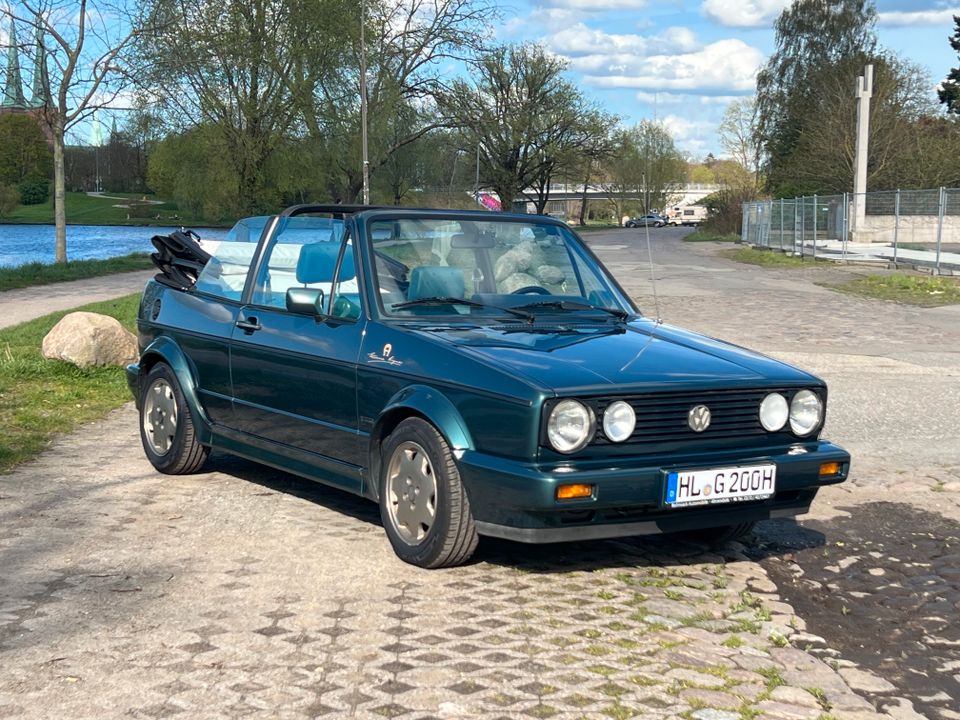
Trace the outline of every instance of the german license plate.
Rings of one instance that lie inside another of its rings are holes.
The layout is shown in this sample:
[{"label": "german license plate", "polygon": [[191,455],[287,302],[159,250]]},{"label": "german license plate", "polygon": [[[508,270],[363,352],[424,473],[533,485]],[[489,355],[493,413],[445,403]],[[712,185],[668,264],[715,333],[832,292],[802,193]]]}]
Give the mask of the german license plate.
[{"label": "german license plate", "polygon": [[665,503],[672,506],[685,506],[724,503],[770,498],[775,492],[776,482],[776,465],[770,464],[749,466],[717,468],[706,470],[668,472],[667,477]]}]

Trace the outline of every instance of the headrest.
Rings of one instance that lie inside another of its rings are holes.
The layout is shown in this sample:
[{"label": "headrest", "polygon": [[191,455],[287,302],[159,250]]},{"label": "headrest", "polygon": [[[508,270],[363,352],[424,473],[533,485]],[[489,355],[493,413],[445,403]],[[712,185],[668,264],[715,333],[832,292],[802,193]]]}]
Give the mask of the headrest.
[{"label": "headrest", "polygon": [[465,282],[463,270],[455,267],[439,266],[420,266],[413,269],[410,276],[410,283],[407,295],[408,301],[427,297],[452,297],[463,298],[465,294]]},{"label": "headrest", "polygon": [[[333,242],[323,242],[304,245],[301,249],[296,268],[296,277],[298,282],[305,284],[327,283],[332,282],[341,245]],[[352,246],[348,245],[345,251],[339,281],[346,281],[354,278],[356,274],[353,258]]]}]

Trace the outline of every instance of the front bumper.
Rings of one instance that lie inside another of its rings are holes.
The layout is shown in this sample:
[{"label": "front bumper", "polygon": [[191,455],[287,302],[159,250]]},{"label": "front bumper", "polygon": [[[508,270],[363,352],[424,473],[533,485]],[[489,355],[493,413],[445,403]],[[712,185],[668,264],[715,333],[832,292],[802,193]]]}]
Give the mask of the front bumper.
[{"label": "front bumper", "polygon": [[[820,486],[843,482],[849,475],[850,454],[828,441],[811,441],[769,451],[729,451],[666,457],[551,464],[521,463],[471,451],[458,452],[458,463],[480,534],[533,543],[608,538],[706,528],[806,513]],[[666,470],[701,469],[751,465],[771,462],[777,465],[776,495],[764,500],[675,508],[664,504]],[[556,501],[556,485],[570,483],[591,484],[595,488],[591,498]],[[828,476],[819,476],[820,465],[829,462],[839,463],[841,472]]]}]

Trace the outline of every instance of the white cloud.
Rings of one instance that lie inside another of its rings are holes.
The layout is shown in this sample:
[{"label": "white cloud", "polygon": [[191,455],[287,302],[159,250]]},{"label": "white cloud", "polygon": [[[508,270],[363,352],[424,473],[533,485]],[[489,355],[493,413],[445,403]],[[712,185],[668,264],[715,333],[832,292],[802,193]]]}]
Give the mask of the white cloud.
[{"label": "white cloud", "polygon": [[715,145],[718,123],[708,120],[695,120],[675,115],[669,115],[660,120],[670,132],[678,148],[687,152],[694,156],[702,155],[707,149]]},{"label": "white cloud", "polygon": [[660,92],[726,95],[751,92],[755,86],[756,74],[764,59],[760,51],[738,39],[727,39],[713,43],[693,52],[660,54],[645,56],[629,53],[595,54],[571,58],[571,67],[583,74],[587,83],[604,88],[628,88]]},{"label": "white cloud", "polygon": [[731,0],[704,0],[701,6],[702,13],[711,19],[723,25],[733,27],[752,27],[769,26],[782,11],[791,4],[792,0],[738,0],[731,2]]},{"label": "white cloud", "polygon": [[673,93],[668,91],[658,92],[639,91],[635,96],[638,102],[656,106],[698,105],[710,107],[715,106],[724,107],[734,100],[742,99],[743,95],[700,95],[684,93]]},{"label": "white cloud", "polygon": [[544,4],[548,6],[568,8],[593,12],[600,12],[612,10],[620,10],[639,9],[647,6],[647,0],[546,0]]},{"label": "white cloud", "polygon": [[653,36],[643,36],[632,34],[610,34],[600,30],[591,29],[581,22],[574,26],[554,33],[549,39],[549,45],[556,52],[565,56],[592,55],[609,55],[626,54],[640,56],[647,56],[655,54],[684,53],[694,51],[698,46],[695,35],[689,29],[681,27],[669,28],[661,34]]},{"label": "white cloud", "polygon": [[877,21],[879,25],[894,26],[939,25],[952,26],[954,15],[960,15],[960,6],[952,8],[920,11],[891,11],[878,13]]}]

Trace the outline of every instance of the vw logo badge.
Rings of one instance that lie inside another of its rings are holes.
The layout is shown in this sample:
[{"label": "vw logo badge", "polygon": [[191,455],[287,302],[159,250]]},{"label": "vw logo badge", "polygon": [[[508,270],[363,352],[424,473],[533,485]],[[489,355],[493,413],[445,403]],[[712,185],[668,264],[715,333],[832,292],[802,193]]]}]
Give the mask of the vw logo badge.
[{"label": "vw logo badge", "polygon": [[696,432],[703,432],[710,426],[711,418],[711,412],[707,406],[703,405],[697,405],[690,409],[688,416],[688,424],[691,429]]}]

